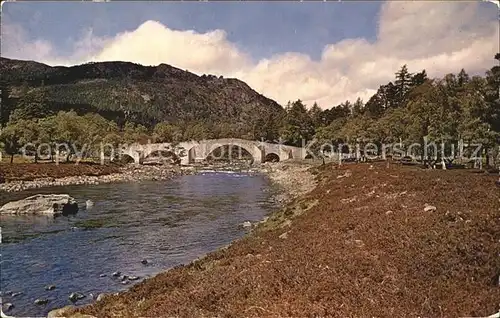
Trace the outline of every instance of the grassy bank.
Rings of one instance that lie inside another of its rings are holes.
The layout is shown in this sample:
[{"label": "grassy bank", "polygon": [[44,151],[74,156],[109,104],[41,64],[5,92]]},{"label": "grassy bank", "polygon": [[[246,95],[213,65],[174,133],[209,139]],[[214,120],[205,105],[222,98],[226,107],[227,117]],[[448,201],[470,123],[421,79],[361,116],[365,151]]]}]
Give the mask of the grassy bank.
[{"label": "grassy bank", "polygon": [[248,236],[223,249],[185,266],[181,266],[138,284],[126,292],[106,297],[92,305],[67,311],[68,316],[77,312],[100,317],[158,317],[173,316],[190,317],[211,316],[240,317],[307,317],[312,316],[363,317],[372,316],[395,317],[434,317],[487,316],[497,311],[500,297],[498,278],[500,271],[500,190],[493,184],[497,177],[463,171],[426,170],[381,164],[351,164],[340,166],[328,165],[311,169],[318,183],[314,190],[296,198]]}]

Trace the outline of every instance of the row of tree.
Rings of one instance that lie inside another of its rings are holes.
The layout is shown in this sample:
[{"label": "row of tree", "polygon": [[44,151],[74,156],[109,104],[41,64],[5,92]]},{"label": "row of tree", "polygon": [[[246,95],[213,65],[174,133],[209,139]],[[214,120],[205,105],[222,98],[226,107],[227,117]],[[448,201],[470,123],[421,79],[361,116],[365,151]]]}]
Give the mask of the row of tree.
[{"label": "row of tree", "polygon": [[[68,150],[68,159],[76,150],[85,146],[85,152],[92,155],[102,143],[117,145],[121,143],[146,142],[178,142],[184,140],[195,140],[221,138],[263,139],[269,141],[281,141],[289,145],[300,146],[313,139],[334,144],[370,143],[383,144],[400,142],[404,144],[422,143],[426,140],[451,144],[461,140],[471,143],[481,143],[486,149],[493,149],[500,144],[500,66],[494,66],[483,76],[469,76],[463,69],[457,74],[449,74],[441,79],[428,79],[425,69],[412,75],[405,64],[395,75],[394,81],[382,86],[366,103],[359,98],[354,102],[347,101],[335,107],[323,111],[316,103],[308,109],[302,101],[289,102],[280,118],[262,116],[252,122],[252,129],[248,131],[248,123],[212,123],[201,120],[168,122],[161,122],[150,128],[130,122],[120,125],[94,113],[79,115],[73,111],[62,111],[40,119],[37,114],[49,112],[46,105],[35,103],[25,107],[18,107],[10,116],[0,135],[4,151],[11,155],[18,153],[28,142],[33,149],[42,144],[55,144],[62,143],[75,146],[75,150]],[[500,61],[500,53],[494,57]]]},{"label": "row of tree", "polygon": [[[463,69],[457,74],[449,74],[441,79],[428,79],[425,70],[412,75],[405,65],[395,75],[395,81],[381,86],[376,93],[365,103],[359,99],[352,103],[348,101],[336,107],[323,111],[315,104],[308,110],[299,100],[288,105],[286,119],[281,129],[281,136],[290,143],[298,146],[301,140],[315,138],[321,143],[326,142],[334,144],[360,144],[373,143],[377,145],[394,143],[423,145],[425,141],[449,145],[461,143],[470,144],[481,144],[485,151],[497,149],[500,144],[500,66],[495,66],[488,71],[485,77],[477,76],[470,77]],[[500,61],[500,53],[494,57]]]}]

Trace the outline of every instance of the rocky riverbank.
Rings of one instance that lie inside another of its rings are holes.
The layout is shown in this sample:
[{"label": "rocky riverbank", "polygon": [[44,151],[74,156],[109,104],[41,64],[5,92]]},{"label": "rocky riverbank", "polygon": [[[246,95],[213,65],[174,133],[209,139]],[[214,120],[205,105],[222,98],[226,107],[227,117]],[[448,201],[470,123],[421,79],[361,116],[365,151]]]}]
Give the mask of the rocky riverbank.
[{"label": "rocky riverbank", "polygon": [[261,166],[258,171],[267,175],[276,186],[281,189],[281,193],[276,196],[276,200],[284,204],[288,203],[292,200],[309,192],[316,186],[316,180],[310,170],[313,165],[306,163],[301,163],[297,162],[291,163],[281,162],[283,163],[266,163]]},{"label": "rocky riverbank", "polygon": [[157,166],[137,165],[131,164],[116,168],[113,173],[98,175],[86,175],[68,176],[57,178],[50,177],[36,178],[33,180],[16,180],[0,184],[0,191],[11,192],[21,191],[29,189],[56,186],[79,185],[93,185],[102,183],[125,182],[132,182],[146,180],[166,180],[178,175],[191,173],[195,170],[189,167],[184,168],[171,166]]},{"label": "rocky riverbank", "polygon": [[[307,164],[293,163],[267,163],[259,166],[249,167],[240,167],[234,166],[230,167],[226,165],[216,166],[209,166],[198,168],[198,171],[208,171],[241,170],[242,172],[257,173],[262,173],[267,174],[272,183],[272,186],[279,188],[279,194],[275,195],[275,200],[284,205],[306,193],[311,191],[315,187],[316,183],[314,175],[310,171],[311,165]],[[93,317],[95,316],[76,314],[73,312],[76,308],[72,305],[50,312],[48,317]],[[106,295],[102,294],[98,297],[97,302],[107,301],[110,298],[118,296],[123,293],[116,293],[112,295]],[[267,222],[263,222],[265,221],[250,225],[254,228]],[[186,168],[192,173],[196,169],[192,168]],[[148,280],[153,280],[156,278],[152,278]]]}]

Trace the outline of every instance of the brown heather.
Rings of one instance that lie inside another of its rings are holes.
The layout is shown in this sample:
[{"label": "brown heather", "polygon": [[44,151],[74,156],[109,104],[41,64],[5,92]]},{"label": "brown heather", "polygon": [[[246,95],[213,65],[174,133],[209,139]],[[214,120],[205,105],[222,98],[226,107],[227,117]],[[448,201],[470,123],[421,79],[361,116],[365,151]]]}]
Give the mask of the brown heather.
[{"label": "brown heather", "polygon": [[[189,265],[178,267],[134,286],[131,290],[76,310],[81,313],[104,317],[308,317],[439,317],[484,316],[497,312],[500,301],[500,287],[497,282],[500,271],[500,191],[494,186],[495,176],[464,171],[429,171],[394,165],[388,168],[384,162],[373,166],[349,164],[340,167],[329,165],[311,170],[316,174],[318,185],[312,192],[296,199],[250,235],[231,245]],[[424,212],[425,203],[435,206],[435,211]]]}]

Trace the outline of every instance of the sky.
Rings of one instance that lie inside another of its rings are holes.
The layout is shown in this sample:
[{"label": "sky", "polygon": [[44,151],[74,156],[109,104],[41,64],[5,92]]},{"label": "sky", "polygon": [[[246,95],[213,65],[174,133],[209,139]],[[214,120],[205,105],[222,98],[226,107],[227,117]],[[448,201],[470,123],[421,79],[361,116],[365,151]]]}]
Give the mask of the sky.
[{"label": "sky", "polygon": [[127,61],[148,65],[168,64],[196,73],[238,78],[248,83],[252,88],[284,105],[289,101],[300,99],[310,106],[316,101],[321,108],[329,108],[346,100],[354,101],[358,96],[366,102],[378,87],[394,79],[394,73],[406,63],[411,73],[425,69],[430,77],[441,77],[449,72],[457,73],[463,68],[471,74],[482,74],[495,64],[494,54],[500,52],[499,27],[499,5],[489,2],[439,1],[386,1],[270,2],[239,1],[227,2],[79,2],[75,1],[31,2],[2,2],[1,29],[1,56],[11,58],[36,61],[51,65],[73,65],[93,61]]}]

